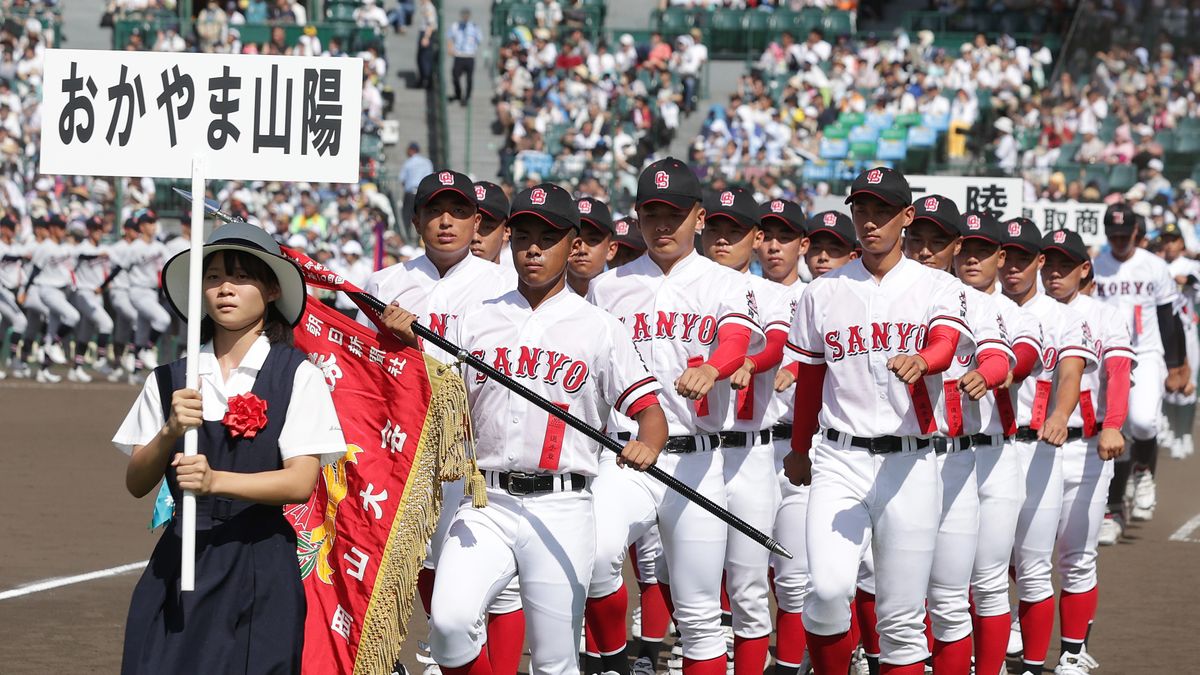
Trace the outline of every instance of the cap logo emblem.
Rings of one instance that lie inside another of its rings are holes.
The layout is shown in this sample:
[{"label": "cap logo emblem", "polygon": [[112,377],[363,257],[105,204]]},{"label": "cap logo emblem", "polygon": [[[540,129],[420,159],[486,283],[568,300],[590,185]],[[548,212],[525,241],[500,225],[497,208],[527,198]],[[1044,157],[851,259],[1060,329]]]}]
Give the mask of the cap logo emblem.
[{"label": "cap logo emblem", "polygon": [[719,200],[720,200],[720,205],[724,207],[729,207],[733,205],[734,201],[734,194],[730,191],[726,191],[721,193]]},{"label": "cap logo emblem", "polygon": [[438,175],[438,179],[441,184],[447,186],[453,185],[454,181],[454,178],[451,172],[447,171],[443,171]]},{"label": "cap logo emblem", "polygon": [[875,185],[881,183],[883,176],[883,171],[879,169],[873,169],[867,173],[866,180],[868,184]]},{"label": "cap logo emblem", "polygon": [[530,202],[535,205],[544,205],[546,201],[546,191],[541,188],[534,188],[530,194]]},{"label": "cap logo emblem", "polygon": [[620,236],[626,236],[629,232],[629,225],[628,221],[622,220],[615,224],[616,233]]},{"label": "cap logo emblem", "polygon": [[925,200],[924,205],[925,210],[930,211],[937,211],[939,208],[939,200],[935,197],[930,197]]},{"label": "cap logo emblem", "polygon": [[1008,234],[1013,237],[1019,237],[1021,234],[1021,223],[1015,220],[1008,223]]},{"label": "cap logo emblem", "polygon": [[578,209],[581,214],[590,214],[592,210],[592,203],[588,200],[581,200],[578,204]]},{"label": "cap logo emblem", "polygon": [[655,184],[658,189],[662,190],[668,188],[670,184],[670,179],[669,175],[666,171],[660,170],[655,173]]},{"label": "cap logo emblem", "polygon": [[476,199],[479,201],[483,201],[486,197],[486,188],[481,185],[474,186]]},{"label": "cap logo emblem", "polygon": [[823,218],[824,225],[832,227],[836,224],[837,219],[836,214],[831,212],[825,214]]},{"label": "cap logo emblem", "polygon": [[1112,219],[1114,224],[1120,225],[1124,225],[1124,211],[1120,210],[1117,210],[1112,213]]},{"label": "cap logo emblem", "polygon": [[966,220],[968,229],[973,230],[979,230],[981,226],[981,222],[979,216],[973,214],[968,216]]},{"label": "cap logo emblem", "polygon": [[1054,243],[1059,244],[1065,243],[1066,239],[1066,231],[1061,230],[1054,233],[1053,238]]},{"label": "cap logo emblem", "polygon": [[774,213],[782,213],[784,209],[785,205],[783,201],[779,200],[771,201],[770,210]]}]

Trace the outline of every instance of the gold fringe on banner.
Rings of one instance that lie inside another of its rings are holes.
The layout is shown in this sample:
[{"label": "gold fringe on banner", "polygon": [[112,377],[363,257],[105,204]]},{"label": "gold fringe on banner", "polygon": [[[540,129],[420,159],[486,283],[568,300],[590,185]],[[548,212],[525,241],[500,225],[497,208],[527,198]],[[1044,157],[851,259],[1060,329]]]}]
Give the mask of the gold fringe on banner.
[{"label": "gold fringe on banner", "polygon": [[425,366],[431,386],[431,399],[397,516],[394,520],[362,626],[354,668],[355,675],[389,675],[400,656],[413,606],[416,583],[425,555],[425,549],[437,526],[441,503],[441,481],[460,479],[478,475],[473,450],[470,446],[471,433],[465,384],[455,371],[426,355]]}]

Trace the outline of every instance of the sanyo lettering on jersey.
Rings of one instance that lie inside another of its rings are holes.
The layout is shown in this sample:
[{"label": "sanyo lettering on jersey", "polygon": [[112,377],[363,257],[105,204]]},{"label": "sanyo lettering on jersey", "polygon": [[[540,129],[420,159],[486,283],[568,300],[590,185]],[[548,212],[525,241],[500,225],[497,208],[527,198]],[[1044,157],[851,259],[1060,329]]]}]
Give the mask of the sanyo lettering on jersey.
[{"label": "sanyo lettering on jersey", "polygon": [[[590,371],[586,362],[556,351],[533,347],[497,347],[490,350],[473,350],[472,354],[478,358],[490,362],[495,369],[510,377],[533,379],[541,379],[548,384],[557,386],[561,377],[561,385],[566,392],[573,393],[578,392],[587,381]],[[486,381],[486,375],[476,372],[475,383],[482,383]],[[516,368],[514,373],[513,366],[514,354],[516,358]]]},{"label": "sanyo lettering on jersey", "polygon": [[[860,325],[851,325],[844,331],[840,329],[826,332],[823,340],[829,350],[826,355],[826,361],[835,362],[847,357],[858,356],[870,352],[893,351],[893,337],[895,341],[895,352],[906,353],[918,350],[924,345],[928,326],[905,322],[874,322],[868,327]],[[869,338],[870,348],[866,347]]]},{"label": "sanyo lettering on jersey", "polygon": [[[717,320],[715,316],[681,312],[667,312],[659,310],[656,317],[652,319],[650,314],[643,312],[632,314],[632,338],[635,343],[655,339],[678,339],[684,342],[696,341],[702,344],[710,344],[715,340],[717,329]],[[618,317],[623,323],[630,324],[626,317]],[[654,326],[652,331],[651,326],[652,321]]]}]

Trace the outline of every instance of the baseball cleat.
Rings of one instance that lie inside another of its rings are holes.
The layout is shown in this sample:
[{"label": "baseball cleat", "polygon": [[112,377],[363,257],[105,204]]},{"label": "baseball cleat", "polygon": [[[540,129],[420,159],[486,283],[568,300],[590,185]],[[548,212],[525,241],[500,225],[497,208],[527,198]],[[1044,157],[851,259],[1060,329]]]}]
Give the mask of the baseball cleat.
[{"label": "baseball cleat", "polygon": [[134,370],[136,365],[134,351],[127,349],[120,358],[119,363],[122,368],[128,372]]},{"label": "baseball cleat", "polygon": [[1012,622],[1010,628],[1010,634],[1008,644],[1006,650],[1006,654],[1011,657],[1023,653],[1023,642],[1020,628],[1020,624],[1016,612],[1012,612]]},{"label": "baseball cleat", "polygon": [[137,357],[143,364],[146,368],[152,370],[158,366],[157,351],[152,348],[146,348],[138,351]]},{"label": "baseball cleat", "polygon": [[652,661],[646,656],[639,656],[633,663],[630,668],[631,675],[656,675],[655,667]]},{"label": "baseball cleat", "polygon": [[39,383],[56,383],[61,382],[62,377],[54,374],[45,368],[39,370],[36,377],[36,381]]},{"label": "baseball cleat", "polygon": [[92,370],[98,374],[104,376],[110,375],[114,370],[113,365],[104,357],[98,357],[92,364]]},{"label": "baseball cleat", "polygon": [[0,380],[4,380],[8,377],[8,373],[4,370],[0,370]]},{"label": "baseball cleat", "polygon": [[1123,533],[1123,518],[1118,514],[1106,513],[1099,530],[1098,541],[1099,545],[1115,545],[1120,539]]},{"label": "baseball cleat", "polygon": [[92,378],[84,370],[81,366],[76,366],[68,371],[67,378],[70,382],[86,383],[91,382]]},{"label": "baseball cleat", "polygon": [[849,675],[870,675],[869,664],[868,664],[865,653],[860,646],[854,650],[852,656],[849,671]]},{"label": "baseball cleat", "polygon": [[67,358],[61,345],[56,343],[50,343],[44,347],[44,355],[50,359],[54,364],[63,365],[67,364]]},{"label": "baseball cleat", "polygon": [[631,628],[631,635],[636,640],[641,640],[641,610],[640,605],[635,607],[632,613]]},{"label": "baseball cleat", "polygon": [[1090,675],[1093,668],[1099,668],[1099,664],[1090,655],[1085,652],[1077,654],[1063,653],[1060,657],[1058,664],[1054,671],[1055,675]]},{"label": "baseball cleat", "polygon": [[1153,476],[1148,469],[1142,469],[1135,472],[1133,477],[1134,485],[1134,502],[1131,514],[1133,520],[1142,521],[1148,521],[1153,518],[1156,501],[1156,484]]},{"label": "baseball cleat", "polygon": [[12,376],[16,379],[27,379],[31,377],[32,373],[28,364],[24,362],[17,362],[11,365]]}]

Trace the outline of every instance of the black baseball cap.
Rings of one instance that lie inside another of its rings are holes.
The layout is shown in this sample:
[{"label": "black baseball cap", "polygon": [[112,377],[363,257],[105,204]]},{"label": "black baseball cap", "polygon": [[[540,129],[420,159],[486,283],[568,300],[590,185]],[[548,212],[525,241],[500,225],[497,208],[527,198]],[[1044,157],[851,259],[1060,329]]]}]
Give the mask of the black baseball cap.
[{"label": "black baseball cap", "polygon": [[581,223],[586,222],[611,235],[615,233],[613,219],[608,206],[604,202],[584,195],[576,203]]},{"label": "black baseball cap", "polygon": [[509,200],[500,186],[488,181],[478,181],[473,184],[475,200],[478,209],[493,220],[504,221],[508,219],[510,208]]},{"label": "black baseball cap", "polygon": [[140,224],[156,222],[158,221],[157,214],[151,209],[145,209],[137,218],[137,223]]},{"label": "black baseball cap", "polygon": [[515,227],[520,216],[534,216],[561,230],[576,229],[580,228],[580,215],[574,200],[566,190],[554,183],[542,183],[518,193],[513,200],[509,217],[510,226]]},{"label": "black baseball cap", "polygon": [[447,170],[432,173],[424,177],[419,183],[416,194],[416,207],[424,206],[436,196],[446,191],[454,192],[472,204],[476,204],[474,185],[467,176],[458,172]]},{"label": "black baseball cap", "polygon": [[1166,222],[1160,229],[1157,236],[1158,239],[1171,238],[1182,238],[1183,234],[1177,223],[1173,222]]},{"label": "black baseball cap", "polygon": [[833,235],[852,248],[859,248],[857,237],[851,218],[847,215],[841,212],[831,210],[812,215],[807,221],[806,228],[809,238],[820,232],[827,232]]},{"label": "black baseball cap", "polygon": [[191,211],[189,207],[182,212],[180,218],[181,224],[188,225],[190,226],[192,221]]},{"label": "black baseball cap", "polygon": [[1127,204],[1113,204],[1106,209],[1103,219],[1105,233],[1109,236],[1128,236],[1133,234],[1137,226],[1137,216]]},{"label": "black baseball cap", "polygon": [[41,215],[32,218],[31,223],[32,227],[36,228],[41,227],[48,227],[48,217]]},{"label": "black baseball cap", "polygon": [[915,212],[914,221],[922,219],[931,221],[946,233],[955,237],[959,237],[963,224],[963,219],[955,202],[944,196],[935,194],[922,197],[914,202]]},{"label": "black baseball cap", "polygon": [[998,220],[988,212],[982,211],[969,211],[962,214],[960,234],[965,239],[980,239],[998,245],[1003,243],[1002,231]]},{"label": "black baseball cap", "polygon": [[799,204],[789,200],[772,200],[759,205],[759,222],[765,222],[767,218],[774,218],[781,221],[792,230],[800,234],[806,234],[805,216]]},{"label": "black baseball cap", "polygon": [[662,202],[684,210],[690,210],[694,205],[702,200],[702,193],[699,181],[686,164],[675,158],[669,157],[650,164],[642,171],[638,183],[636,201],[637,208],[652,202]]},{"label": "black baseball cap", "polygon": [[52,226],[65,228],[67,226],[67,222],[61,213],[55,212],[51,212],[46,219],[47,225]]},{"label": "black baseball cap", "polygon": [[912,201],[911,188],[903,175],[897,170],[885,167],[878,167],[862,171],[852,183],[850,195],[846,198],[845,203],[850,204],[859,194],[867,194],[872,195],[891,205],[908,206]]},{"label": "black baseball cap", "polygon": [[735,187],[723,191],[712,196],[705,205],[706,221],[719,217],[726,217],[747,228],[759,226],[759,208],[751,193],[743,188]]},{"label": "black baseball cap", "polygon": [[1054,250],[1060,251],[1076,263],[1080,263],[1091,260],[1086,246],[1078,233],[1068,230],[1060,229],[1051,232],[1044,236],[1041,242],[1043,252]]},{"label": "black baseball cap", "polygon": [[93,215],[85,221],[85,227],[90,230],[96,230],[103,229],[105,224],[103,218],[99,215]]},{"label": "black baseball cap", "polygon": [[124,229],[138,230],[138,225],[136,221],[133,217],[129,217],[122,224]]},{"label": "black baseball cap", "polygon": [[1015,246],[1035,255],[1040,253],[1042,248],[1042,236],[1037,226],[1029,218],[1019,217],[1005,222],[1001,227],[1001,246]]},{"label": "black baseball cap", "polygon": [[638,252],[643,252],[647,250],[646,244],[638,226],[638,222],[633,217],[626,217],[615,222],[613,226],[613,241],[619,245],[624,246]]},{"label": "black baseball cap", "polygon": [[11,215],[6,213],[0,219],[0,226],[5,227],[16,229],[17,222]]}]

